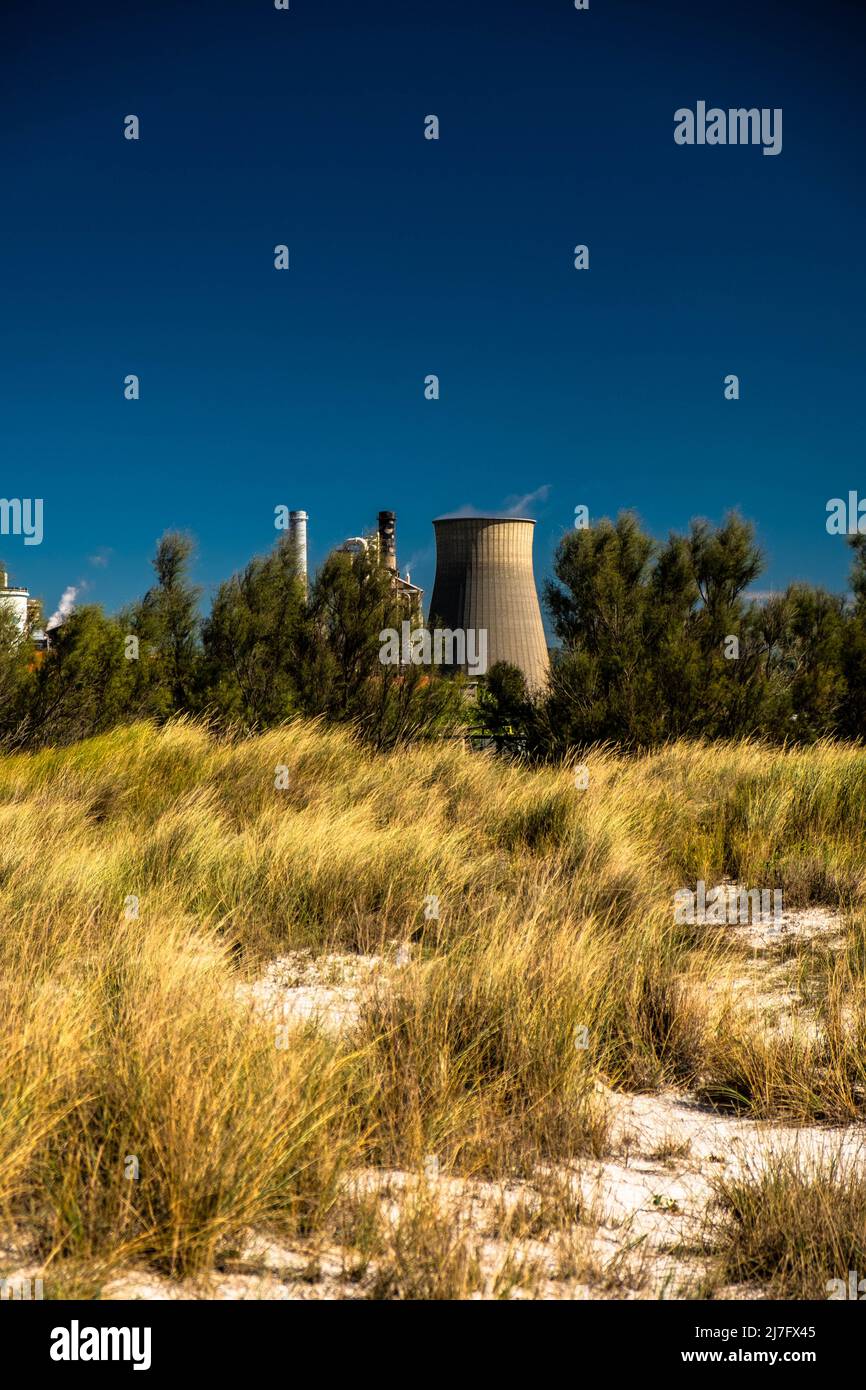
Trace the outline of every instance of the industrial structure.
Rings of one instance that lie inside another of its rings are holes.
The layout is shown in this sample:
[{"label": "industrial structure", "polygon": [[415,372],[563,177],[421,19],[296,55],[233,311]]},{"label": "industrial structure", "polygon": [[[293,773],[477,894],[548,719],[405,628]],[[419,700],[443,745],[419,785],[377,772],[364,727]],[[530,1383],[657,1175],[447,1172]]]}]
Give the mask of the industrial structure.
[{"label": "industrial structure", "polygon": [[535,520],[497,516],[440,517],[433,522],[436,539],[436,571],[428,622],[449,629],[487,631],[487,668],[502,660],[522,670],[530,692],[542,689],[548,676],[549,658],[533,571],[532,549]]},{"label": "industrial structure", "polygon": [[[451,632],[485,634],[487,668],[501,660],[521,670],[532,693],[544,687],[549,669],[549,658],[533,571],[532,549],[535,521],[527,518],[489,515],[441,517],[433,521],[436,538],[436,571],[428,624]],[[424,591],[400,574],[397,561],[396,513],[385,510],[378,512],[376,533],[346,537],[338,549],[348,553],[373,552],[379,564],[391,573],[393,589],[404,598],[408,615],[421,616]],[[307,512],[293,510],[289,515],[289,532],[297,558],[298,572],[307,588]],[[469,671],[464,665],[454,669]]]},{"label": "industrial structure", "polygon": [[4,567],[0,566],[0,606],[12,614],[18,631],[22,636],[27,632],[29,623],[30,595],[26,588],[10,586],[8,582],[8,574]]},{"label": "industrial structure", "polygon": [[392,585],[405,601],[411,612],[420,614],[423,600],[423,590],[412,583],[408,569],[404,578],[400,575],[397,562],[396,535],[396,514],[392,511],[380,511],[378,514],[376,539],[379,564],[391,572]]},{"label": "industrial structure", "polygon": [[[535,521],[527,518],[484,515],[440,517],[433,522],[436,539],[436,572],[427,626],[464,634],[485,632],[486,669],[502,660],[522,670],[530,691],[539,691],[548,679],[549,659],[533,572],[532,549]],[[420,618],[424,591],[398,569],[395,512],[379,511],[375,533],[347,538],[340,546],[341,551],[374,553],[377,563],[390,574],[392,589],[404,600],[407,617]],[[11,612],[20,636],[29,636],[39,651],[49,646],[49,636],[39,628],[42,610],[26,588],[9,585],[6,569],[0,563],[0,607]],[[295,510],[289,513],[289,536],[305,591],[308,585],[307,511]]]},{"label": "industrial structure", "polygon": [[27,588],[9,585],[7,572],[4,566],[0,563],[0,609],[4,609],[12,614],[20,638],[28,637],[37,655],[37,665],[51,643],[48,633],[41,627],[42,613],[40,601],[32,599]]},{"label": "industrial structure", "polygon": [[392,588],[405,602],[407,613],[420,614],[424,590],[412,583],[408,570],[404,578],[400,575],[397,562],[396,539],[396,514],[392,511],[379,511],[377,521],[377,531],[371,536],[353,536],[345,539],[338,549],[348,553],[372,552],[379,565],[390,572]]},{"label": "industrial structure", "polygon": [[307,525],[308,517],[306,511],[300,510],[294,510],[289,513],[289,536],[292,548],[294,553],[298,576],[302,579],[306,595],[308,584],[307,533]]}]

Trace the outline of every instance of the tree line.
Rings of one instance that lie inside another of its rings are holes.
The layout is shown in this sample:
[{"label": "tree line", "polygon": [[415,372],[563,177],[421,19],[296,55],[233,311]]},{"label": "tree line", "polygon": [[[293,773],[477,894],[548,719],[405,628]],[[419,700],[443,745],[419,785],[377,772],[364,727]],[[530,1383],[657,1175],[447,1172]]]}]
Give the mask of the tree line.
[{"label": "tree line", "polygon": [[159,541],[153,562],[154,582],[138,602],[109,617],[98,604],[78,607],[52,633],[48,652],[37,654],[29,637],[21,641],[10,614],[0,606],[0,742],[7,749],[68,743],[138,719],[164,720],[179,713],[208,718],[218,727],[248,732],[262,730],[296,714],[349,723],[377,747],[437,735],[458,727],[464,702],[460,683],[439,678],[416,666],[393,668],[378,661],[381,629],[398,626],[408,615],[387,574],[368,552],[330,554],[306,594],[289,536],[282,536],[269,554],[254,558],[243,571],[220,585],[207,617],[200,614],[201,591],[189,579],[194,541],[184,533],[170,532]]},{"label": "tree line", "polygon": [[514,728],[535,758],[559,758],[572,748],[604,741],[635,747],[651,747],[678,737],[715,739],[759,736],[778,741],[811,742],[823,735],[852,740],[866,733],[866,535],[852,537],[851,595],[838,595],[807,583],[793,583],[782,592],[750,598],[750,589],[765,567],[751,524],[731,513],[719,527],[702,520],[693,521],[686,536],[672,533],[664,544],[653,541],[631,512],[568,534],[557,547],[553,578],[545,584],[545,604],[560,647],[554,653],[548,692],[534,703],[527,700],[513,672],[491,672],[487,696],[499,736]]},{"label": "tree line", "polygon": [[751,525],[733,513],[719,526],[695,520],[686,534],[655,542],[630,512],[563,537],[543,597],[556,640],[547,690],[530,697],[520,671],[499,662],[474,687],[433,667],[382,664],[380,632],[399,628],[408,611],[372,552],[330,554],[306,591],[287,535],[219,587],[207,616],[200,615],[201,594],[190,578],[193,541],[174,531],[160,540],[153,562],[154,581],[141,600],[111,616],[92,603],[76,608],[52,633],[49,651],[39,654],[0,604],[0,743],[6,750],[67,743],[140,718],[162,721],[181,712],[210,719],[221,728],[255,732],[297,714],[350,724],[375,746],[466,733],[537,760],[552,760],[599,741],[646,748],[677,737],[732,738],[748,735],[803,742],[825,735],[858,739],[866,730],[866,537],[852,537],[851,594],[838,595],[802,582],[756,601],[748,593],[764,567]]}]

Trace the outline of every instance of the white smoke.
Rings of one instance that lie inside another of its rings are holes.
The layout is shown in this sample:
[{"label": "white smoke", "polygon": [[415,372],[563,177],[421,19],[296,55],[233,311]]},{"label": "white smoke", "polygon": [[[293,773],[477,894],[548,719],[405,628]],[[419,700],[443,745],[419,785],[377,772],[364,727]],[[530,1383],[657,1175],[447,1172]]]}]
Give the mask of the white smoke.
[{"label": "white smoke", "polygon": [[520,518],[533,509],[535,503],[545,501],[551,490],[551,484],[544,484],[535,490],[522,496],[510,495],[500,509],[484,511],[478,509],[474,504],[468,503],[437,519],[480,518]]},{"label": "white smoke", "polygon": [[57,627],[70,615],[74,608],[76,599],[80,590],[78,586],[69,585],[65,588],[56,611],[49,619],[46,625],[46,630],[52,630]]},{"label": "white smoke", "polygon": [[545,484],[534,491],[519,497],[511,497],[507,498],[506,514],[518,517],[531,510],[536,502],[545,502],[551,490],[551,485]]}]

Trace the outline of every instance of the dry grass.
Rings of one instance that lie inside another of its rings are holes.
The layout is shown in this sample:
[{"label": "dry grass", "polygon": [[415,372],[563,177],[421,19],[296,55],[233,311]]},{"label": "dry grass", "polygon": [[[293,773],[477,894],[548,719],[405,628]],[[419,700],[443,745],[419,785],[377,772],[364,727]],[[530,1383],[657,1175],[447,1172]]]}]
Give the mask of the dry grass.
[{"label": "dry grass", "polygon": [[774,1159],[736,1179],[717,1181],[717,1213],[709,1236],[718,1248],[719,1280],[761,1286],[774,1299],[827,1299],[833,1279],[849,1285],[849,1271],[856,1272],[855,1284],[866,1275],[866,1178],[859,1163],[808,1160],[788,1155]]},{"label": "dry grass", "polygon": [[[334,1214],[344,1176],[360,1162],[419,1168],[434,1153],[446,1172],[531,1175],[538,1162],[603,1153],[608,1124],[597,1081],[640,1090],[677,1082],[748,1113],[845,1119],[862,1115],[866,1093],[866,951],[863,921],[854,916],[845,949],[808,958],[810,1028],[771,1034],[726,985],[739,969],[736,950],[718,931],[674,925],[673,890],[728,877],[756,886],[783,888],[787,900],[853,907],[866,877],[866,751],[826,744],[794,752],[749,745],[675,746],[641,758],[589,755],[590,786],[579,791],[568,768],[532,771],[442,744],[375,756],[341,732],[298,722],[249,741],[217,742],[201,727],[181,720],[160,730],[136,725],[66,749],[0,759],[0,1217],[34,1231],[40,1260],[105,1268],[135,1254],[178,1274],[206,1267],[239,1229],[262,1222],[293,1232],[317,1229]],[[367,1002],[353,1036],[330,1040],[307,1028],[277,1047],[273,1028],[237,999],[233,985],[288,949],[394,954],[394,943],[412,945],[406,960]],[[390,1296],[434,1289],[405,1252],[439,1249],[437,1221],[422,1210],[391,1243]],[[446,1287],[473,1292],[473,1258],[454,1246]],[[285,765],[289,786],[275,790],[276,769]]]}]

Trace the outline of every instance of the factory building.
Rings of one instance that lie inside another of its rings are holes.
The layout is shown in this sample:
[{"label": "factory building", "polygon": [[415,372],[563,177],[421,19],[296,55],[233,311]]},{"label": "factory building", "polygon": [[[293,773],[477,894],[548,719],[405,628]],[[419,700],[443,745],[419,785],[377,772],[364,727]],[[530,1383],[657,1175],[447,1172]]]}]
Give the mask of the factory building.
[{"label": "factory building", "polygon": [[10,586],[8,580],[8,574],[4,567],[0,566],[0,606],[12,615],[19,633],[23,635],[28,631],[30,596],[29,591],[25,588]]},{"label": "factory building", "polygon": [[11,613],[20,637],[28,636],[37,654],[36,663],[41,661],[50,644],[49,635],[41,628],[42,614],[40,602],[31,598],[29,591],[22,587],[10,586],[5,568],[0,563],[0,607]]},{"label": "factory building", "polygon": [[505,661],[522,670],[531,693],[544,687],[549,669],[549,658],[533,571],[532,549],[535,521],[527,518],[472,516],[468,517],[443,517],[433,521],[436,540],[436,572],[430,608],[430,623],[450,630],[487,631],[487,669],[498,661]]},{"label": "factory building", "polygon": [[392,511],[379,511],[376,533],[366,536],[352,536],[345,539],[338,548],[347,553],[367,552],[373,554],[378,564],[390,572],[393,590],[405,601],[407,612],[411,614],[420,614],[423,600],[423,589],[412,583],[408,570],[405,577],[400,575],[397,561],[396,538],[396,514]]}]

